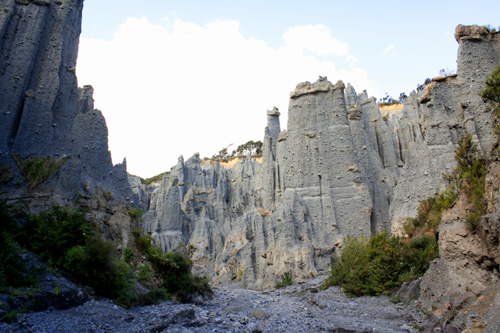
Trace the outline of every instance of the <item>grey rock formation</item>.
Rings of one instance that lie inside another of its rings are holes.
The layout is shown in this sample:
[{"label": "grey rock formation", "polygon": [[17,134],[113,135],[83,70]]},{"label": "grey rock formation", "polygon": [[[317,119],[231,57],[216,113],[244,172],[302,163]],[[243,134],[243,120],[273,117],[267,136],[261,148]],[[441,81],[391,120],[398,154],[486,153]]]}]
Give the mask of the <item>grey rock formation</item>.
[{"label": "grey rock formation", "polygon": [[[316,83],[301,83],[291,95],[288,131],[280,133],[278,110],[268,111],[268,125],[265,130],[262,165],[248,158],[227,171],[218,164],[201,167],[198,154],[184,162],[182,157],[152,196],[150,209],[145,215],[146,228],[157,238],[165,251],[190,243],[198,247],[193,258],[197,269],[211,276],[215,282],[241,281],[243,285],[256,288],[271,287],[280,275],[289,270],[293,271],[296,279],[301,280],[320,273],[327,273],[332,257],[342,246],[343,239],[348,235],[368,235],[375,229],[387,228],[390,197],[395,170],[385,171],[377,146],[364,147],[359,145],[359,137],[363,144],[370,144],[371,137],[364,130],[364,122],[372,124],[361,110],[367,109],[378,110],[373,98],[365,102],[366,96],[357,96],[351,87],[351,98],[359,99],[361,106],[357,116],[351,117],[345,105],[344,84],[340,81],[334,85],[321,77]],[[384,209],[373,211],[374,204],[385,203]],[[393,142],[388,140],[383,145],[393,148]],[[392,162],[396,165],[396,156],[393,149]]]},{"label": "grey rock formation", "polygon": [[184,163],[183,158],[153,194],[150,209],[145,216],[147,230],[159,239],[164,250],[171,250],[183,243],[191,243],[197,247],[194,258],[197,269],[206,273],[216,282],[241,281],[244,286],[257,288],[270,287],[282,273],[291,270],[298,280],[327,271],[332,257],[341,250],[346,235],[359,236],[385,230],[399,233],[406,218],[414,216],[420,201],[443,190],[446,185],[443,175],[449,173],[455,166],[455,148],[460,137],[471,133],[484,152],[488,152],[496,139],[493,132],[493,117],[477,93],[484,88],[484,79],[499,62],[497,37],[483,29],[458,26],[456,36],[459,45],[458,74],[435,78],[423,91],[413,92],[402,107],[383,116],[376,102],[364,92],[357,94],[353,87],[339,82],[332,84],[322,76],[316,83],[302,82],[290,95],[287,131],[280,132],[279,110],[268,111],[268,124],[265,130],[262,161],[261,165],[248,158],[228,171],[218,164],[200,167],[198,155]]},{"label": "grey rock formation", "polygon": [[38,186],[54,193],[52,197],[56,203],[62,204],[77,195],[84,195],[86,189],[95,187],[112,192],[114,198],[130,203],[134,202],[134,196],[128,183],[125,163],[113,166],[108,148],[106,123],[100,110],[93,109],[92,86],[78,87],[75,72],[83,4],[83,0],[35,1],[2,0],[2,10],[0,14],[0,164],[11,168],[14,172],[18,172],[12,156],[19,155],[22,159],[32,156],[40,157],[47,156],[65,159],[66,163],[46,182]]}]

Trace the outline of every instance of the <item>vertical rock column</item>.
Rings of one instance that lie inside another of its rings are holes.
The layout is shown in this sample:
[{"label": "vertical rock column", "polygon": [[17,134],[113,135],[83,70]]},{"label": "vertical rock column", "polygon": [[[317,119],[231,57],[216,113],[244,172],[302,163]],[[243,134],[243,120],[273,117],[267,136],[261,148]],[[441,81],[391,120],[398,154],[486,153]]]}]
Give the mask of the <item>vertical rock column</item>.
[{"label": "vertical rock column", "polygon": [[321,77],[315,84],[302,83],[292,92],[290,101],[285,163],[284,167],[286,192],[295,192],[306,204],[318,234],[317,239],[327,242],[333,238],[333,234],[352,235],[370,234],[370,218],[372,205],[364,174],[359,168],[359,160],[354,146],[344,98],[344,85],[341,80],[334,85]]},{"label": "vertical rock column", "polygon": [[262,186],[262,195],[263,207],[268,210],[272,210],[275,203],[275,191],[279,189],[279,176],[277,173],[277,143],[280,132],[280,124],[279,120],[280,112],[276,107],[267,112],[267,128],[266,126],[263,145],[262,168],[261,176]]}]

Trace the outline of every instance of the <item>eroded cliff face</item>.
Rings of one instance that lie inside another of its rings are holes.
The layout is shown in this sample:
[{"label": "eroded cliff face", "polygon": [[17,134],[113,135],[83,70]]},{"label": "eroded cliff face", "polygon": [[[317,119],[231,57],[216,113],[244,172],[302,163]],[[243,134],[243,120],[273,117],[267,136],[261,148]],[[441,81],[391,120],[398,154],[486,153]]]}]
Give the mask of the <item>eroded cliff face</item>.
[{"label": "eroded cliff face", "polygon": [[[429,269],[422,278],[420,299],[423,309],[432,313],[444,323],[448,322],[462,328],[488,324],[486,331],[498,331],[498,313],[500,313],[500,281],[499,264],[500,210],[499,191],[500,168],[496,146],[497,137],[494,133],[494,126],[496,122],[496,112],[483,103],[478,93],[483,90],[485,80],[500,63],[500,33],[490,33],[485,27],[469,26],[457,26],[455,37],[459,43],[457,75],[433,79],[432,92],[421,99],[425,116],[435,118],[434,135],[436,142],[446,142],[437,138],[453,138],[463,132],[472,134],[488,165],[484,198],[486,205],[486,213],[476,226],[467,221],[468,212],[472,209],[472,204],[466,193],[461,193],[452,206],[444,212],[438,229],[440,257],[432,262]],[[444,120],[448,120],[448,129],[439,122],[438,115],[445,116]],[[441,146],[438,151],[451,157],[451,152]],[[437,115],[429,114],[438,105]]]},{"label": "eroded cliff face", "polygon": [[200,166],[199,156],[195,156],[184,163],[183,158],[153,194],[150,209],[145,215],[146,229],[159,239],[165,251],[174,249],[182,243],[190,243],[198,248],[193,259],[198,269],[219,282],[240,281],[246,287],[263,288],[272,286],[280,275],[291,269],[297,280],[328,271],[331,259],[340,251],[346,235],[359,236],[385,230],[400,234],[404,219],[414,216],[421,200],[441,192],[447,186],[442,176],[451,172],[455,166],[454,156],[458,140],[467,133],[471,134],[485,155],[496,141],[493,130],[494,116],[478,94],[484,87],[484,80],[500,62],[498,36],[485,28],[458,26],[455,34],[459,45],[457,74],[434,78],[424,90],[412,93],[402,108],[383,117],[375,100],[364,92],[357,94],[353,87],[340,81],[334,84],[321,76],[316,83],[302,82],[291,94],[287,130],[280,133],[279,112],[276,108],[267,113],[268,125],[264,133],[262,165],[248,158],[241,164],[227,170],[217,165]]},{"label": "eroded cliff face", "polygon": [[[31,213],[36,213],[53,205],[72,205],[77,203],[89,209],[88,217],[103,228],[104,236],[127,246],[133,227],[133,222],[128,215],[127,205],[140,205],[146,209],[145,202],[132,193],[128,180],[125,163],[112,165],[107,139],[108,132],[103,114],[94,108],[93,89],[90,85],[79,89],[75,72],[82,16],[83,0],[0,0],[0,164],[2,171],[9,176],[2,180],[1,197],[11,202],[22,202],[30,207]],[[15,156],[19,156],[18,162],[31,157],[40,158],[48,156],[64,163],[44,182],[35,186],[28,186],[15,161]],[[106,200],[103,195],[104,191],[110,194]],[[128,230],[128,234],[121,231],[116,229]]]}]

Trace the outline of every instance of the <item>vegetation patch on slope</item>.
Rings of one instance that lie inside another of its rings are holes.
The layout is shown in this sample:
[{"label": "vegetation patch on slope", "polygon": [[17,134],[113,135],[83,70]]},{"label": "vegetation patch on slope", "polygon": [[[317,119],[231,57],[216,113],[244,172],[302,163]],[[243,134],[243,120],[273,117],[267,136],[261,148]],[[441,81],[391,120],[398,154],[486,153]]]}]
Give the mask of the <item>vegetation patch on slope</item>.
[{"label": "vegetation patch on slope", "polygon": [[[10,294],[21,288],[30,295],[36,293],[41,283],[31,269],[23,264],[22,256],[24,251],[30,251],[40,257],[53,272],[60,273],[78,283],[91,287],[95,294],[113,299],[119,305],[125,307],[152,304],[166,299],[175,298],[181,301],[189,301],[195,294],[210,298],[212,290],[206,277],[192,275],[189,254],[169,252],[162,253],[151,236],[136,232],[138,244],[148,244],[139,248],[146,256],[146,260],[133,262],[134,252],[129,248],[120,251],[114,242],[105,239],[96,227],[87,221],[82,210],[55,206],[39,214],[25,214],[0,199],[0,216],[2,220],[0,227],[0,292]],[[142,212],[136,209],[130,209],[130,217],[139,220]],[[17,309],[2,309],[7,313],[17,313]]]},{"label": "vegetation patch on slope", "polygon": [[448,189],[436,196],[424,200],[418,208],[418,212],[416,218],[408,218],[407,222],[404,227],[406,237],[389,236],[385,233],[379,233],[368,238],[363,237],[357,238],[347,237],[341,257],[333,263],[329,278],[325,281],[324,288],[334,285],[340,285],[349,296],[376,295],[387,293],[404,282],[414,279],[424,274],[432,260],[439,256],[437,241],[437,228],[440,222],[442,212],[453,204],[458,195],[459,191],[464,191],[468,196],[473,206],[467,217],[467,222],[473,231],[484,211],[483,197],[486,172],[485,160],[478,153],[477,148],[469,134],[459,140],[459,145],[455,158],[458,165],[451,174],[444,177],[449,183]]}]

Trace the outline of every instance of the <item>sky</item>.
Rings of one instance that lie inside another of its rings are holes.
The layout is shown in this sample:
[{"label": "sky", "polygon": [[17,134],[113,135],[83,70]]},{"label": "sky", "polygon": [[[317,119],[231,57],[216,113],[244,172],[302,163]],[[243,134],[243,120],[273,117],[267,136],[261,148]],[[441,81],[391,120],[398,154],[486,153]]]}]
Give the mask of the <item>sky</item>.
[{"label": "sky", "polygon": [[79,85],[93,85],[95,105],[105,116],[109,131],[108,137],[113,163],[120,163],[126,158],[128,172],[146,178],[171,169],[182,154],[186,160],[197,152],[202,157],[211,157],[225,147],[235,147],[250,140],[263,140],[267,110],[277,107],[281,113],[281,128],[286,130],[289,95],[298,83],[307,81],[314,82],[321,74],[334,83],[339,80],[352,84],[357,92],[365,91],[380,100],[386,93],[396,98],[403,92],[408,94],[427,78],[437,76],[441,69],[456,71],[457,43],[453,37],[457,24],[471,24],[499,26],[500,0],[454,1],[366,1],[308,0],[268,1],[136,0],[85,0],[77,70]]}]

